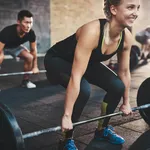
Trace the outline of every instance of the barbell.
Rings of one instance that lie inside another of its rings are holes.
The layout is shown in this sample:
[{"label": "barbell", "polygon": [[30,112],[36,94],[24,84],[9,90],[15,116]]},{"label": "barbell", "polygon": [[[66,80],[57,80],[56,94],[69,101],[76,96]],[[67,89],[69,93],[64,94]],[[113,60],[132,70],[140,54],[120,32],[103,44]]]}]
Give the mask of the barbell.
[{"label": "barbell", "polygon": [[[15,117],[9,108],[4,104],[0,103],[0,149],[5,150],[23,150],[25,149],[24,140],[28,138],[30,138],[41,135],[41,134],[53,132],[61,130],[61,126],[54,127],[40,130],[29,133],[23,135],[21,130],[19,126]],[[131,108],[133,112],[139,110],[142,117],[146,122],[149,126],[150,124],[150,91],[149,93],[150,85],[150,78],[147,78],[140,86],[137,96],[137,103],[138,107]],[[90,119],[74,123],[73,122],[73,126],[76,126],[99,120],[102,119],[119,115],[121,115],[124,113],[120,111],[118,112],[117,112],[103,116],[97,117]]]},{"label": "barbell", "polygon": [[[29,74],[33,74],[33,72],[32,71],[28,71],[26,72],[18,72],[6,73],[0,74],[0,77],[12,76],[19,75]],[[45,73],[47,71],[45,70],[39,70],[39,73]]]}]

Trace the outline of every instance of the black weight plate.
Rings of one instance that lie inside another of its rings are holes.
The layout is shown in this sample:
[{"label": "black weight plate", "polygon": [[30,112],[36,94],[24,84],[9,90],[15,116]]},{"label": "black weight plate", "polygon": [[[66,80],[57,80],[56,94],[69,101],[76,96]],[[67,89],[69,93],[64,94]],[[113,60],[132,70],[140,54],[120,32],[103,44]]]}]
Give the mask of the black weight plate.
[{"label": "black weight plate", "polygon": [[20,128],[14,116],[6,105],[0,103],[0,149],[3,150],[22,150],[26,149],[24,147],[24,141],[22,137],[22,133]]},{"label": "black weight plate", "polygon": [[138,54],[132,49],[131,48],[130,59],[130,68],[131,72],[138,64],[138,60],[139,62],[138,58]]},{"label": "black weight plate", "polygon": [[130,147],[129,150],[150,150],[150,140],[149,142],[150,136],[150,130],[149,130],[145,132],[138,137]]},{"label": "black weight plate", "polygon": [[134,50],[137,54],[139,57],[141,55],[141,51],[139,47],[136,45],[132,45],[131,50]]},{"label": "black weight plate", "polygon": [[[150,78],[146,78],[148,79],[144,80],[142,84],[140,85],[137,96],[137,105],[139,106],[144,105],[150,103]],[[150,108],[147,109],[139,110],[140,114],[147,124],[150,125]]]}]

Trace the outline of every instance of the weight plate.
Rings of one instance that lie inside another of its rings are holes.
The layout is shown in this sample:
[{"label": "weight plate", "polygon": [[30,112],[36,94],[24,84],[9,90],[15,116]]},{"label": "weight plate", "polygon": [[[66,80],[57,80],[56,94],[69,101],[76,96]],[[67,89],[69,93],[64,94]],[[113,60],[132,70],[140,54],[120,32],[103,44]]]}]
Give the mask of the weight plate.
[{"label": "weight plate", "polygon": [[139,47],[136,45],[132,45],[131,50],[134,50],[137,54],[139,57],[141,55],[141,51]]},{"label": "weight plate", "polygon": [[[144,80],[142,84],[140,85],[137,96],[137,105],[139,106],[144,105],[150,103],[150,78],[146,78],[148,79]],[[147,124],[150,125],[150,108],[147,109],[139,110],[140,114]]]},{"label": "weight plate", "polygon": [[138,60],[139,62],[138,58],[138,54],[132,49],[131,48],[130,59],[130,68],[131,72],[138,64]]},{"label": "weight plate", "polygon": [[14,116],[6,105],[0,103],[0,149],[3,150],[22,150],[26,149],[24,147],[24,142],[21,130]]}]

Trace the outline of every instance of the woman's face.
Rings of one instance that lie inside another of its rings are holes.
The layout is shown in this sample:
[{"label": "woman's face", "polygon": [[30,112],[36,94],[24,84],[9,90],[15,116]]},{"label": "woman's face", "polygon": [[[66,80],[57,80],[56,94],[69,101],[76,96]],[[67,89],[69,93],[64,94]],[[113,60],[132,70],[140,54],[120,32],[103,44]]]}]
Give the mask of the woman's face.
[{"label": "woman's face", "polygon": [[140,6],[140,0],[121,0],[121,4],[118,6],[114,6],[110,7],[114,9],[110,9],[112,10],[112,19],[114,19],[120,24],[125,27],[131,27],[138,16],[138,14]]}]

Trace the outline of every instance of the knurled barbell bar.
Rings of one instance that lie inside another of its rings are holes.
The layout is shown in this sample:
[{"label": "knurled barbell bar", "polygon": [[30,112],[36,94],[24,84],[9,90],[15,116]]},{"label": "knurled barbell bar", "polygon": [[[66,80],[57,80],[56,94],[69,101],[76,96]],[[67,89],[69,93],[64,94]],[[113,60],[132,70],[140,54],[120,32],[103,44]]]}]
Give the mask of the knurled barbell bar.
[{"label": "knurled barbell bar", "polygon": [[[32,71],[28,71],[26,72],[18,72],[6,73],[0,74],[0,77],[12,76],[19,75],[29,74],[33,74],[33,72]],[[45,70],[39,70],[39,73],[45,73],[47,71]]]},{"label": "knurled barbell bar", "polygon": [[[1,103],[0,104],[0,149],[7,150],[24,150],[25,148],[24,143],[24,139],[31,138],[46,133],[53,132],[61,130],[61,126],[54,127],[40,130],[22,135],[22,132],[16,120],[16,119],[10,110],[7,106]],[[136,107],[132,108],[132,112],[133,111],[139,110],[141,115],[146,122],[150,125],[150,108],[150,103],[149,101],[150,99],[149,89],[150,85],[150,78],[148,78],[142,83],[138,91],[137,102],[138,106],[140,107]],[[99,120],[102,119],[119,115],[121,115],[124,113],[120,111],[115,113],[103,116],[97,117],[90,119],[74,123],[73,122],[73,126],[76,126]],[[144,94],[149,97],[145,97],[143,96]],[[142,105],[138,105],[140,104],[142,104]],[[147,102],[148,102],[148,103],[144,103]],[[147,120],[144,119],[146,118]],[[8,140],[9,138],[9,142]]]},{"label": "knurled barbell bar", "polygon": [[[2,147],[3,150],[8,150],[8,145],[11,149],[9,147],[9,150],[24,150],[25,148],[24,143],[24,139],[30,138],[41,135],[41,134],[58,131],[61,130],[61,126],[54,127],[40,130],[38,131],[33,132],[22,135],[22,132],[13,114],[12,114],[7,106],[1,103],[0,106],[1,118],[1,123],[2,129],[0,130],[4,132],[4,133],[2,137],[5,138],[0,140],[0,143],[2,143],[7,147]],[[74,123],[73,122],[73,126],[76,126],[88,123],[102,119],[110,117],[113,117],[118,115],[122,115],[124,113],[120,111],[115,113],[114,113],[103,116],[97,117],[90,119]],[[137,110],[142,110],[150,107],[150,104],[146,104],[141,106],[132,108],[132,110],[133,112]],[[10,144],[8,144],[8,138],[9,136],[10,141]],[[4,137],[7,136],[8,136],[8,137]],[[6,142],[7,140],[7,143],[4,142]]]}]

